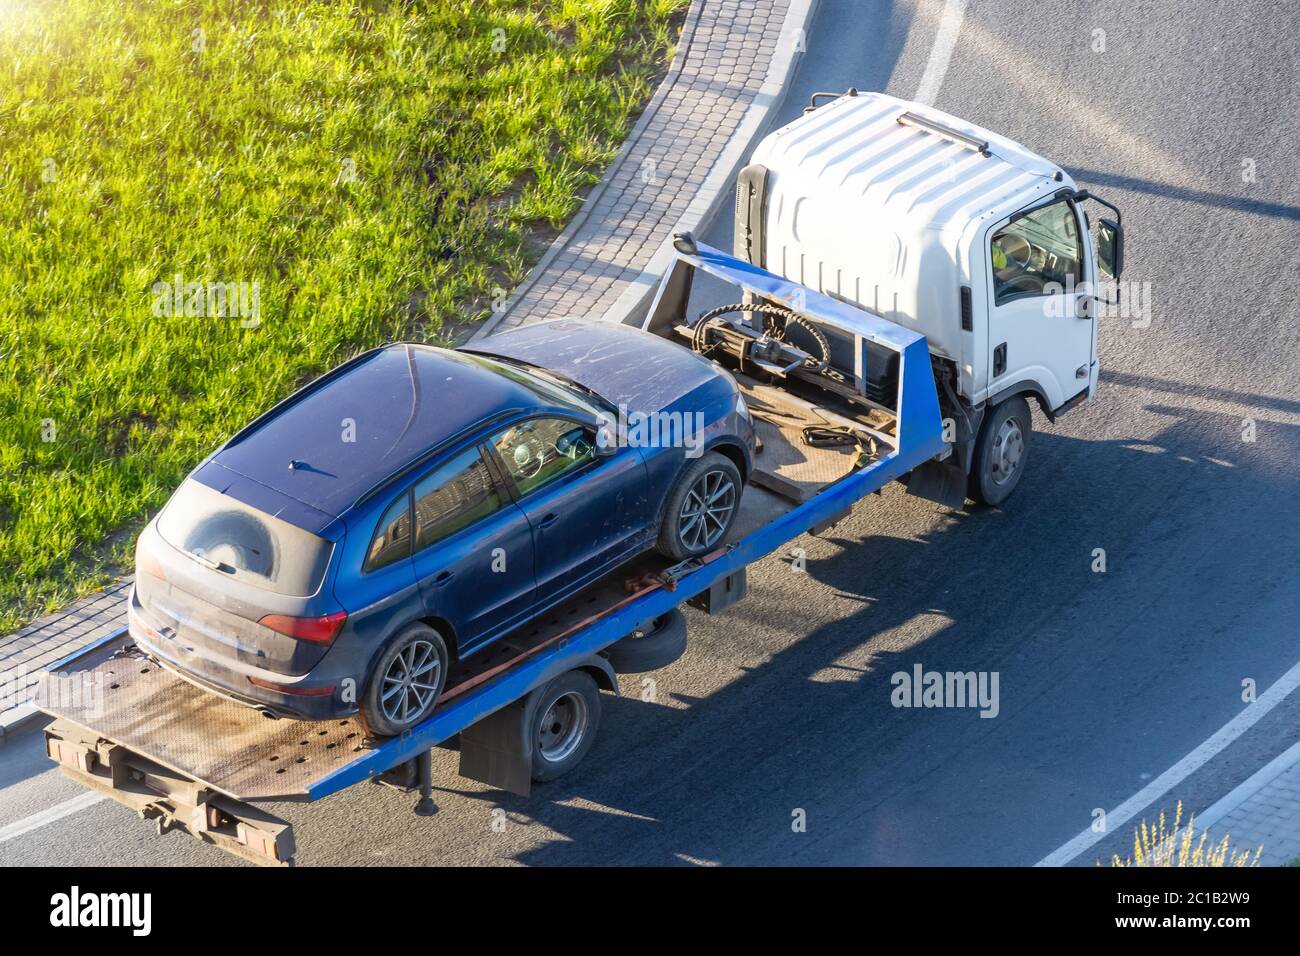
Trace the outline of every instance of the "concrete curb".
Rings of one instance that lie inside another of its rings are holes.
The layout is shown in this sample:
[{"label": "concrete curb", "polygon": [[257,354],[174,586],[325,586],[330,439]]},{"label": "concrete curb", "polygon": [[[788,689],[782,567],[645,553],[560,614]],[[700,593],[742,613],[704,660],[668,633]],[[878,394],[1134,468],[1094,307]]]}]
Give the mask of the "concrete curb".
[{"label": "concrete curb", "polygon": [[[658,247],[650,262],[601,318],[606,321],[626,321],[640,308],[645,308],[671,251],[671,232],[698,229],[707,224],[730,196],[730,185],[755,137],[764,129],[773,112],[780,107],[800,56],[791,43],[777,46],[763,83],[726,147],[678,223],[654,241]],[[686,62],[705,6],[702,0],[695,0],[688,12],[670,68],[616,156],[582,206],[498,312],[492,314],[470,337],[470,342],[490,336],[513,312],[520,301],[545,277],[555,261],[589,222],[591,214],[663,107]],[[782,36],[791,36],[795,30],[806,30],[815,14],[819,0],[791,0],[781,27]]]},{"label": "concrete curb", "polygon": [[38,710],[34,704],[26,703],[0,714],[0,746],[4,745],[9,738],[46,716],[42,711]]}]

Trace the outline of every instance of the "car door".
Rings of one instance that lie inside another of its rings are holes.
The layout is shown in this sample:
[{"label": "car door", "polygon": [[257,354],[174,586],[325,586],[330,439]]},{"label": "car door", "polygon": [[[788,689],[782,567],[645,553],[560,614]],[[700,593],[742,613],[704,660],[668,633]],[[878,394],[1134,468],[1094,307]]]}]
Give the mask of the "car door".
[{"label": "car door", "polygon": [[488,465],[478,444],[450,457],[417,483],[412,490],[414,522],[413,566],[427,610],[448,620],[456,631],[458,651],[462,657],[511,626],[532,607],[535,587],[532,527],[523,511],[510,499],[509,493]]},{"label": "car door", "polygon": [[1089,387],[1092,370],[1094,334],[1090,288],[1087,283],[1084,235],[1075,206],[1065,198],[1013,216],[988,231],[989,370],[988,387],[991,394],[1028,380],[1040,382],[1053,409]]},{"label": "car door", "polygon": [[533,530],[538,604],[547,605],[574,591],[637,551],[643,544],[651,521],[647,474],[640,451],[623,445],[604,455],[597,455],[595,429],[568,417],[543,416],[526,419],[494,434],[489,443]]}]

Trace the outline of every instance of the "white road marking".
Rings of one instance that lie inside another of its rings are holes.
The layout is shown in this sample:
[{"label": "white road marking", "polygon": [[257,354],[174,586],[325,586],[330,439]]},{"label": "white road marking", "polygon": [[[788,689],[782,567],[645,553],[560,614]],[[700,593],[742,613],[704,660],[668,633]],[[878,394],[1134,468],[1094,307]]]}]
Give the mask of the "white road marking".
[{"label": "white road marking", "polygon": [[87,792],[8,825],[0,829],[0,843],[4,843],[71,815],[106,799],[105,795],[92,791]]},{"label": "white road marking", "polygon": [[1111,834],[1134,817],[1137,813],[1191,775],[1243,734],[1300,685],[1300,663],[1297,663],[1252,703],[1191,752],[1137,793],[1106,814],[1107,831],[1095,834],[1090,827],[1038,862],[1035,866],[1063,866]]},{"label": "white road marking", "polygon": [[968,0],[947,0],[939,24],[934,43],[914,100],[925,105],[933,105],[948,70],[951,58],[957,42]]}]

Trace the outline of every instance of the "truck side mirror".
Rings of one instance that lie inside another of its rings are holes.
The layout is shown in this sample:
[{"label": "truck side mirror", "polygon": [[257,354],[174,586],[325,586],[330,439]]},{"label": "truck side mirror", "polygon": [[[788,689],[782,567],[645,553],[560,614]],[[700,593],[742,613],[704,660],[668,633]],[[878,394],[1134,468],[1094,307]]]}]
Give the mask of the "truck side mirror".
[{"label": "truck side mirror", "polygon": [[1101,270],[1117,281],[1123,269],[1123,229],[1117,222],[1107,219],[1100,219],[1099,226],[1098,263]]}]

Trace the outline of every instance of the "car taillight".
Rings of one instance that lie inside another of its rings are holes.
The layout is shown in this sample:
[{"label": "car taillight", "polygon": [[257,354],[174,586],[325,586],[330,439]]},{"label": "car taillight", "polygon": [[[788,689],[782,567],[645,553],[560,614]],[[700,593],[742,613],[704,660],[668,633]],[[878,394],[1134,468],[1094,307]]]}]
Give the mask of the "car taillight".
[{"label": "car taillight", "polygon": [[330,614],[316,617],[301,617],[273,614],[262,617],[258,623],[287,636],[312,643],[332,644],[346,621],[348,615],[344,610]]}]

